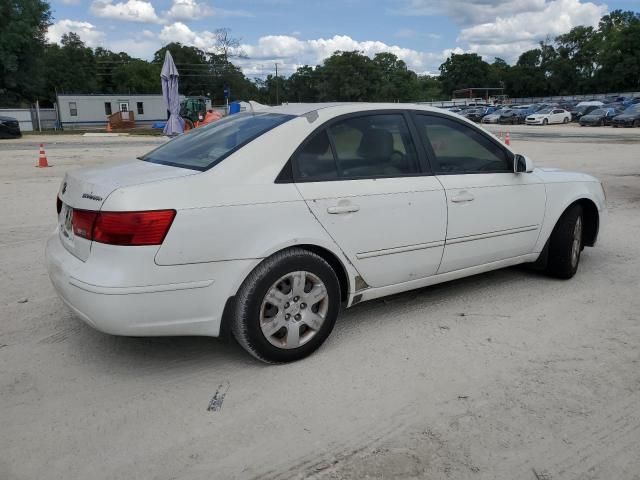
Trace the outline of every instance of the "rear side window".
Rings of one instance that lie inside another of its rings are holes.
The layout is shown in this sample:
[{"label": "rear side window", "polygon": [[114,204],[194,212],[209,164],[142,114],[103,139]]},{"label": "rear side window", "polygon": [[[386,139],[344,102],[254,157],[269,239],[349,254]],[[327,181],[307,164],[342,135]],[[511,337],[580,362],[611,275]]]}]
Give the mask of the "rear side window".
[{"label": "rear side window", "polygon": [[305,181],[323,181],[341,178],[346,179],[395,177],[410,175],[419,173],[418,157],[404,116],[400,114],[378,114],[354,117],[342,120],[315,134],[298,153],[296,160],[299,179]]},{"label": "rear side window", "polygon": [[297,163],[300,179],[320,181],[325,180],[330,180],[338,178],[338,173],[336,163],[331,148],[328,135],[326,130],[321,130],[312,137],[297,154]]},{"label": "rear side window", "polygon": [[295,117],[291,115],[264,113],[238,113],[200,128],[195,129],[168,142],[139,158],[145,161],[204,171],[210,168],[241,147],[268,131]]},{"label": "rear side window", "polygon": [[418,131],[426,145],[430,145],[434,155],[434,169],[437,174],[493,173],[512,172],[511,160],[507,152],[475,129],[458,122],[441,117],[422,115],[415,115]]}]

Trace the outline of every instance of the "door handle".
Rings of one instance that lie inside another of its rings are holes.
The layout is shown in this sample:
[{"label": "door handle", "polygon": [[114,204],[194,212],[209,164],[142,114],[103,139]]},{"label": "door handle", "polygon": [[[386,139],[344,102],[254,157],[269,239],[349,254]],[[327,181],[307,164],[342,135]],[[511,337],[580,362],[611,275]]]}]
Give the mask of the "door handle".
[{"label": "door handle", "polygon": [[458,194],[452,197],[451,200],[454,203],[472,202],[475,198],[473,195],[466,191],[463,191]]},{"label": "door handle", "polygon": [[340,205],[332,206],[327,208],[327,212],[330,214],[339,214],[354,213],[359,211],[360,209],[359,205],[355,205],[351,204],[353,205]]}]

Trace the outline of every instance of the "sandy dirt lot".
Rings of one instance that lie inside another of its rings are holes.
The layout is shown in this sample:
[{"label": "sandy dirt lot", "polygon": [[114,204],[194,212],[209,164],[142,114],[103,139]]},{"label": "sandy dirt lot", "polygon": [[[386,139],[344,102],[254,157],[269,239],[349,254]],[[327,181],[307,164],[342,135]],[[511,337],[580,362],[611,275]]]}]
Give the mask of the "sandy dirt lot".
[{"label": "sandy dirt lot", "polygon": [[[83,166],[117,162],[143,153],[163,140],[154,138],[27,137],[17,141],[0,141],[0,436],[0,479],[360,479],[364,478],[511,479],[640,479],[640,130],[564,127],[508,127],[515,150],[529,155],[540,165],[582,170],[600,177],[605,183],[610,211],[596,248],[585,249],[578,275],[570,281],[557,281],[516,267],[359,305],[343,314],[327,343],[313,357],[284,367],[257,364],[230,340],[202,338],[120,338],[99,333],[74,318],[53,292],[43,262],[44,242],[55,225],[55,197],[63,171]],[[43,140],[52,169],[35,169],[39,141]],[[206,410],[215,394],[223,401],[220,411]]]}]

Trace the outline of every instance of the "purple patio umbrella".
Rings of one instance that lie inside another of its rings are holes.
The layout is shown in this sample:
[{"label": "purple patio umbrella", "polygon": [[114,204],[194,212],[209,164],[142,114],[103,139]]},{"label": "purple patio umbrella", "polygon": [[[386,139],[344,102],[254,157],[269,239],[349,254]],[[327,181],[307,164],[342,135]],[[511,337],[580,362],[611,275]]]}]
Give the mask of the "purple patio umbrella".
[{"label": "purple patio umbrella", "polygon": [[168,136],[173,136],[184,133],[184,120],[179,116],[180,108],[180,102],[178,90],[179,74],[172,57],[167,49],[163,66],[160,74],[162,87],[162,93],[170,115],[164,128],[163,133]]}]

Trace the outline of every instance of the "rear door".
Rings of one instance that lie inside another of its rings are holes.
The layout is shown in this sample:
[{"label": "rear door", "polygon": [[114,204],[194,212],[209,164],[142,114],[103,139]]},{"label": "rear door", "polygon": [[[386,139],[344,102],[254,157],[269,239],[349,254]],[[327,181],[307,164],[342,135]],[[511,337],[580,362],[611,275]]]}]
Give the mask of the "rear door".
[{"label": "rear door", "polygon": [[350,115],[333,120],[314,132],[294,155],[292,164],[297,186],[313,214],[348,257],[369,286],[380,287],[426,277],[435,274],[442,258],[446,228],[446,202],[442,185],[426,169],[424,153],[414,145],[408,114],[401,111],[384,111]]},{"label": "rear door", "polygon": [[416,112],[414,118],[418,134],[428,151],[434,171],[445,189],[448,208],[448,223],[444,255],[438,273],[442,273],[467,268],[531,253],[537,240],[545,212],[546,193],[543,181],[533,173],[514,173],[512,169],[512,154],[497,142],[477,128],[459,120],[434,114],[423,114]]}]

